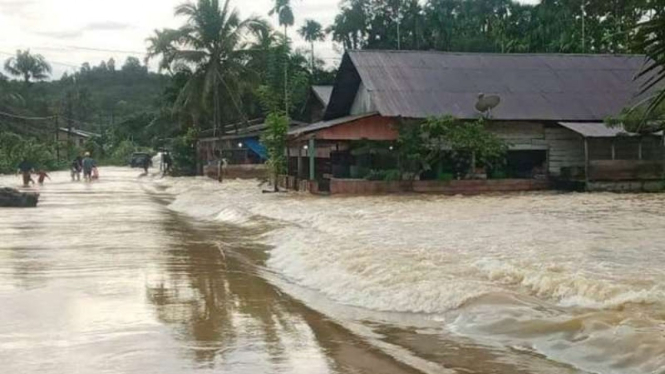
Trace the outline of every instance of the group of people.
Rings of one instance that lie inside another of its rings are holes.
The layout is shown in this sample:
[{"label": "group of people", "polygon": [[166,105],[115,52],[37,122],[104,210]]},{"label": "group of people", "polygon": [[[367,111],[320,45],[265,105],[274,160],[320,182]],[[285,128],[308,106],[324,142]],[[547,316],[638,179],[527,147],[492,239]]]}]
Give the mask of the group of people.
[{"label": "group of people", "polygon": [[83,158],[78,156],[73,160],[70,168],[72,181],[80,181],[81,173],[83,173],[84,180],[88,182],[95,180],[99,178],[99,173],[97,167],[96,162],[91,156],[89,152],[86,152]]},{"label": "group of people", "polygon": [[[89,152],[86,152],[84,157],[77,156],[72,162],[70,168],[72,181],[80,181],[82,172],[85,181],[91,181],[99,178],[99,174],[95,160],[91,157]],[[43,185],[46,179],[52,180],[51,179],[48,173],[42,168],[38,168],[36,172],[34,165],[25,158],[24,158],[18,166],[18,170],[17,173],[21,175],[23,184],[24,187],[28,187],[32,184],[36,184],[33,178],[33,175],[37,176],[37,182],[39,185]]]},{"label": "group of people", "polygon": [[50,177],[45,170],[40,168],[36,173],[33,166],[27,159],[23,159],[18,168],[18,173],[21,174],[24,187],[28,187],[31,184],[36,184],[32,177],[33,174],[38,177],[38,183],[42,186],[47,177],[50,181]]}]

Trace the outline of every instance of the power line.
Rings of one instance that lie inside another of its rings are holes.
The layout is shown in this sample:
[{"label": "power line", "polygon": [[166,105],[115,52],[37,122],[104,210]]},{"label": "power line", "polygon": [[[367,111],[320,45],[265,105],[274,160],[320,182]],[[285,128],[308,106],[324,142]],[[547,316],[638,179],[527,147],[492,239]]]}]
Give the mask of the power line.
[{"label": "power line", "polygon": [[86,47],[81,46],[65,45],[66,46],[52,47],[47,47],[41,46],[33,47],[33,49],[40,49],[56,51],[61,51],[63,52],[71,50],[80,50],[98,52],[110,53],[133,54],[137,54],[142,55],[146,54],[146,51],[140,51],[120,50],[106,49]]},{"label": "power line", "polygon": [[[51,60],[49,58],[48,62],[52,64],[66,66],[72,68],[77,69],[80,67],[78,66],[73,64],[60,62]],[[15,53],[11,53],[3,51],[0,51],[0,54],[10,56],[12,57],[17,55]]]},{"label": "power line", "polygon": [[0,111],[0,115],[1,115],[12,118],[26,120],[31,120],[35,121],[40,120],[50,120],[55,118],[55,116],[45,117],[30,117],[15,115],[13,114]]}]

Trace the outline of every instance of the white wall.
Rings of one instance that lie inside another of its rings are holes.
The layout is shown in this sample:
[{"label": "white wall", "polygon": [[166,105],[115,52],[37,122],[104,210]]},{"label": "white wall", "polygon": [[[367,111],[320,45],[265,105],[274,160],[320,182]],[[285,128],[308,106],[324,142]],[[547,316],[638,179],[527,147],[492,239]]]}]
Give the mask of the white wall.
[{"label": "white wall", "polygon": [[377,111],[372,101],[370,91],[366,87],[362,81],[355,96],[355,98],[349,115],[356,115],[369,113]]}]

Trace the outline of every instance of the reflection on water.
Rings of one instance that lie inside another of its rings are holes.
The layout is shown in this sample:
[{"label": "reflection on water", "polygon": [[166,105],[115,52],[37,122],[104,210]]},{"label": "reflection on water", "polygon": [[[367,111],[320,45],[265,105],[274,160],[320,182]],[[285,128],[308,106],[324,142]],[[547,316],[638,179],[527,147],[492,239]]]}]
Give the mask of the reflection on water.
[{"label": "reflection on water", "polygon": [[[8,209],[1,212],[0,223],[0,365],[6,373],[262,373],[374,373],[377,367],[384,373],[413,373],[412,369],[373,348],[341,327],[281,292],[257,276],[255,262],[264,257],[262,246],[242,245],[242,235],[252,235],[253,231],[194,222],[167,209],[165,204],[170,197],[163,194],[146,192],[143,187],[149,182],[137,179],[133,170],[105,169],[100,182],[90,185],[68,182],[67,174],[54,174],[54,182],[43,187],[40,207],[35,210]],[[0,183],[11,184],[12,179],[0,178]]]},{"label": "reflection on water", "polygon": [[[262,194],[254,182],[228,181],[222,184],[203,179],[137,178],[138,173],[125,169],[105,169],[98,184],[70,183],[66,174],[54,174],[54,182],[44,186],[38,210],[0,210],[0,367],[6,373],[387,373],[484,373],[512,374],[545,373],[661,374],[665,365],[665,306],[664,195],[536,194],[473,197],[407,196],[325,199],[295,194]],[[0,177],[0,184],[15,184],[15,179]]]}]

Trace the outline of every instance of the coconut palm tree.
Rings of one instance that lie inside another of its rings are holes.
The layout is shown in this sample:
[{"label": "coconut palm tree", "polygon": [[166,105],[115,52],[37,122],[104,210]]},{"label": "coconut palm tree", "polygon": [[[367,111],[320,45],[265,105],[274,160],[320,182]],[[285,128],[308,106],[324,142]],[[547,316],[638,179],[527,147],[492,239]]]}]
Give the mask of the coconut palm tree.
[{"label": "coconut palm tree", "polygon": [[649,59],[649,61],[638,77],[648,77],[643,87],[643,93],[651,92],[655,87],[656,89],[649,101],[647,116],[655,111],[661,106],[665,106],[665,88],[662,87],[665,82],[665,12],[660,12],[652,18],[638,26],[639,34],[643,37],[643,41],[639,43],[639,47],[644,50]]},{"label": "coconut palm tree", "polygon": [[315,65],[314,42],[321,41],[325,41],[326,36],[322,28],[321,24],[314,20],[308,19],[302,27],[297,31],[306,41],[310,43],[311,49],[311,64],[312,74],[314,73]]},{"label": "coconut palm tree", "polygon": [[[161,56],[160,68],[176,71],[192,70],[187,82],[182,89],[174,105],[179,108],[194,108],[202,109],[212,96],[213,132],[215,136],[221,125],[222,105],[228,104],[244,118],[239,100],[240,96],[238,91],[246,78],[248,73],[245,66],[246,57],[250,44],[248,40],[253,28],[263,23],[255,18],[241,19],[236,9],[230,9],[230,0],[225,0],[221,7],[219,0],[199,0],[195,3],[188,2],[176,7],[175,16],[188,17],[186,22],[178,29],[168,29],[156,32],[154,36],[148,39],[149,45],[147,60]],[[222,103],[222,94],[225,94],[224,103]]]},{"label": "coconut palm tree", "polygon": [[5,63],[5,69],[10,75],[23,78],[26,84],[33,80],[42,80],[48,78],[52,71],[52,69],[50,65],[42,55],[36,54],[31,54],[29,50],[24,51],[18,50],[15,57],[8,58]]},{"label": "coconut palm tree", "polygon": [[[288,61],[288,27],[293,26],[295,21],[293,11],[291,5],[290,0],[275,0],[274,7],[269,12],[270,16],[277,14],[279,24],[284,27],[284,35],[285,39],[284,48],[285,61]],[[287,116],[289,111],[288,88],[288,63],[285,63],[284,68],[284,90],[285,112]]]}]

